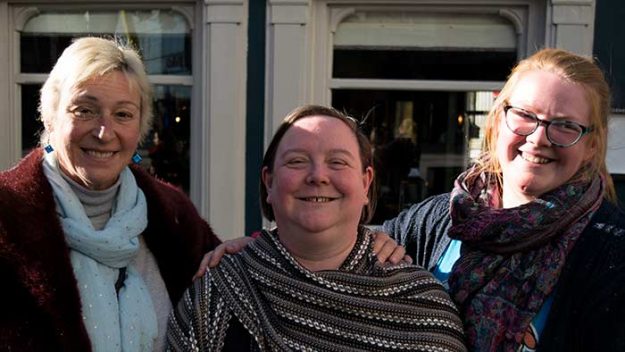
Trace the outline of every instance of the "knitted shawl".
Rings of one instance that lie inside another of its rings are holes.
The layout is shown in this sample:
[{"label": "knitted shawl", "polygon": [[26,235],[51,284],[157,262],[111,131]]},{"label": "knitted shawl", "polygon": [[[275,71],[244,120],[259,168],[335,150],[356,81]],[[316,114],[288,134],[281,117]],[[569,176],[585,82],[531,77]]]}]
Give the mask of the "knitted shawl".
[{"label": "knitted shawl", "polygon": [[417,351],[466,351],[463,341],[463,328],[456,308],[440,283],[428,272],[420,267],[405,265],[386,267],[379,265],[373,253],[371,232],[363,228],[359,230],[357,242],[340,269],[312,272],[299,265],[280,242],[276,232],[263,231],[260,237],[238,254],[224,257],[218,267],[210,270],[186,292],[170,319],[168,333],[169,349],[186,351],[193,350],[218,351],[222,349],[231,319],[235,318],[243,325],[261,351],[375,351],[394,350]]}]

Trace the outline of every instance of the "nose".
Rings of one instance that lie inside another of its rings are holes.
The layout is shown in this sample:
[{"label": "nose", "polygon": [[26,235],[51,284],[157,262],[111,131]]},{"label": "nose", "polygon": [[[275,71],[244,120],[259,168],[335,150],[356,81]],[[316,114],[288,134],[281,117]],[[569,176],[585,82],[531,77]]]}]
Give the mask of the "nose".
[{"label": "nose", "polygon": [[308,184],[317,185],[328,184],[329,180],[327,170],[325,166],[321,163],[312,163],[306,180]]},{"label": "nose", "polygon": [[536,130],[532,133],[530,135],[526,136],[526,140],[536,145],[545,146],[551,146],[551,143],[547,136],[547,125],[543,123],[540,123]]},{"label": "nose", "polygon": [[113,125],[110,119],[109,119],[104,116],[102,116],[96,120],[98,122],[94,128],[93,128],[92,132],[95,137],[101,141],[105,142],[110,140],[114,138],[114,132]]}]

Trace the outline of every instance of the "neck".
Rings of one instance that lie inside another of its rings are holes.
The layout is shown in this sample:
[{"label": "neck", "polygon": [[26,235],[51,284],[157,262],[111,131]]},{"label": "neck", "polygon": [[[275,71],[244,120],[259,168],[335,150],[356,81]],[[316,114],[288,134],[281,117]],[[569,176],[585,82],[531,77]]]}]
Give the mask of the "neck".
[{"label": "neck", "polygon": [[506,190],[505,185],[502,196],[502,208],[511,208],[520,206],[528,203],[536,199],[536,197],[524,194],[521,194],[512,190]]},{"label": "neck", "polygon": [[110,218],[116,197],[121,183],[120,179],[112,186],[104,190],[91,190],[78,183],[65,174],[61,170],[61,175],[69,185],[81,203],[85,211],[85,213],[91,222],[95,230],[99,230],[103,229]]},{"label": "neck", "polygon": [[300,233],[294,234],[288,231],[284,232],[279,227],[278,232],[279,239],[292,256],[297,260],[300,265],[313,272],[324,270],[336,270],[342,265],[352,250],[357,240],[357,227],[350,232],[339,231],[335,233]]}]

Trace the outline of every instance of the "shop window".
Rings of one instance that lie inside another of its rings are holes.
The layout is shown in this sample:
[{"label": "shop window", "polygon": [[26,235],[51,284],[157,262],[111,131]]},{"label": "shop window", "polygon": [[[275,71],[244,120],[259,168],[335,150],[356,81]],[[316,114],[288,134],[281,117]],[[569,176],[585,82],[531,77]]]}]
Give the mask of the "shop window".
[{"label": "shop window", "polygon": [[401,210],[430,196],[450,191],[455,178],[469,163],[471,158],[478,155],[483,137],[483,128],[486,115],[495,97],[494,92],[445,92],[378,90],[333,90],[332,95],[333,106],[363,120],[362,128],[373,143],[379,189],[378,209],[372,222],[377,223],[394,216]]},{"label": "shop window", "polygon": [[20,34],[20,77],[24,82],[20,82],[22,104],[22,150],[24,155],[38,144],[38,136],[42,127],[34,102],[39,100],[39,90],[45,79],[44,74],[49,72],[64,49],[76,38],[86,36],[102,36],[133,44],[138,48],[144,61],[149,78],[154,87],[154,125],[146,141],[138,151],[143,157],[141,165],[157,176],[178,186],[188,193],[190,180],[189,149],[190,138],[192,63],[191,33],[187,19],[178,12],[167,10],[91,10],[87,11],[43,11],[26,22]]},{"label": "shop window", "polygon": [[480,152],[486,115],[493,103],[497,93],[518,58],[514,26],[501,17],[480,15],[462,15],[450,13],[376,13],[362,10],[347,18],[337,26],[333,48],[331,91],[332,105],[362,120],[362,128],[373,143],[379,189],[378,208],[372,222],[377,224],[396,215],[402,210],[433,195],[451,191],[456,178]]}]

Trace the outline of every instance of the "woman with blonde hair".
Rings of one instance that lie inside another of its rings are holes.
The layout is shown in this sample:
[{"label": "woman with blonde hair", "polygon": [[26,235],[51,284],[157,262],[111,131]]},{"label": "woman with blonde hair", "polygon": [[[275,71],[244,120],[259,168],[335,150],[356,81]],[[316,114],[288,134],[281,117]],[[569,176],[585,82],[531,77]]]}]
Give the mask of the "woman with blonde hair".
[{"label": "woman with blonde hair", "polygon": [[178,189],[152,177],[131,161],[137,159],[136,149],[149,130],[152,119],[152,91],[142,62],[136,50],[103,38],[80,38],[64,50],[42,88],[40,110],[44,128],[41,138],[41,146],[26,156],[12,169],[0,173],[0,272],[4,281],[0,296],[0,347],[15,351],[146,351],[163,350],[167,315],[190,283],[204,253],[220,243],[206,222],[201,218],[188,198]]},{"label": "woman with blonde hair", "polygon": [[407,249],[417,262],[429,269],[440,279],[448,282],[450,294],[461,310],[470,349],[477,351],[625,351],[625,265],[625,217],[615,204],[615,191],[605,164],[610,96],[602,71],[589,59],[558,49],[544,49],[521,61],[514,69],[491,109],[486,123],[484,148],[475,165],[458,177],[451,193],[432,197],[412,207],[384,224],[383,229]]}]

